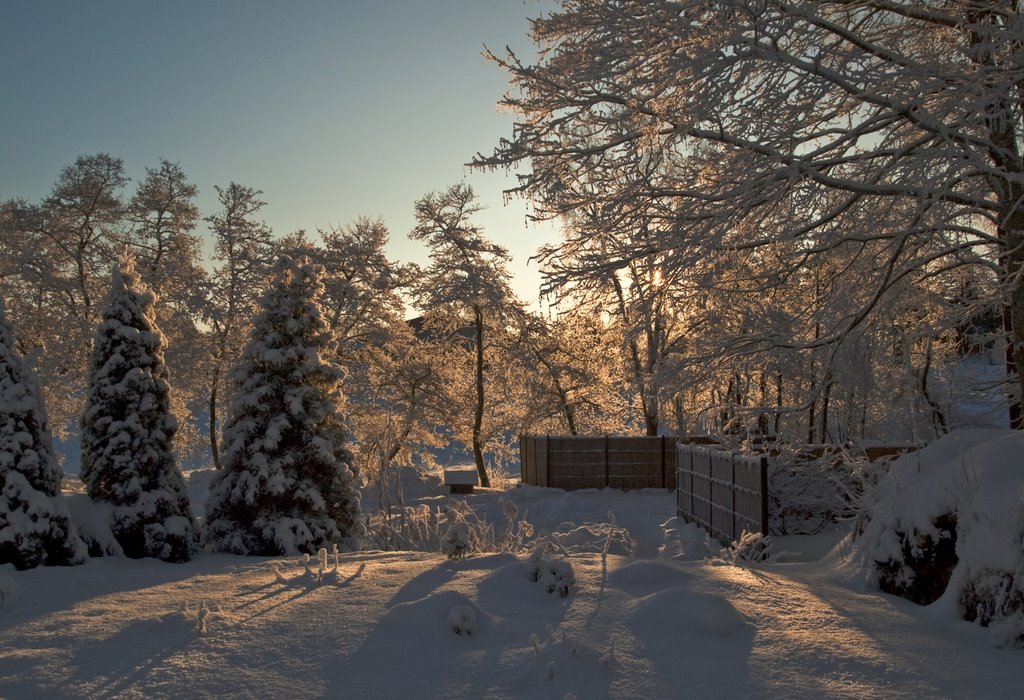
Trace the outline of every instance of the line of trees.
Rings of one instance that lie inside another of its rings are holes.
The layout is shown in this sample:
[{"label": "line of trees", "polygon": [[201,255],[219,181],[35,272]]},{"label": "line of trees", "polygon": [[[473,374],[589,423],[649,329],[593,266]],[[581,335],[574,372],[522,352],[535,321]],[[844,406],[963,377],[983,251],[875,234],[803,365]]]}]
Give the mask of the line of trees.
[{"label": "line of trees", "polygon": [[[198,190],[178,164],[163,160],[132,189],[121,160],[106,154],[80,157],[61,172],[50,194],[38,202],[0,200],[0,294],[18,331],[15,348],[37,367],[55,434],[72,435],[85,405],[88,364],[102,297],[125,250],[134,257],[141,284],[155,292],[154,314],[166,340],[165,363],[176,390],[167,398],[177,423],[173,446],[187,459],[223,467],[222,423],[236,391],[227,374],[239,359],[260,299],[280,255],[308,258],[322,267],[322,299],[334,362],[345,371],[342,408],[352,423],[354,469],[379,485],[382,503],[394,499],[395,469],[426,462],[454,439],[470,448],[484,484],[491,464],[513,455],[512,442],[519,431],[768,434],[796,442],[836,442],[869,438],[925,439],[957,424],[952,408],[962,395],[950,371],[966,352],[995,348],[1015,332],[1014,205],[992,189],[1000,182],[1014,183],[1012,144],[997,140],[994,130],[1018,114],[997,95],[1016,95],[1004,74],[1017,54],[1003,47],[1017,14],[995,8],[949,25],[947,7],[916,14],[890,3],[674,3],[639,1],[566,3],[564,11],[534,22],[535,38],[547,48],[536,65],[494,55],[518,88],[505,102],[522,116],[513,138],[474,162],[479,168],[530,164],[519,191],[535,201],[537,216],[561,218],[565,239],[540,248],[549,309],[532,313],[509,290],[508,254],[473,223],[480,204],[465,184],[428,194],[415,204],[414,238],[427,244],[431,260],[425,268],[392,260],[386,250],[390,233],[382,221],[365,218],[331,229],[277,235],[260,219],[261,191],[233,182],[217,188],[218,210],[203,217],[196,204]],[[1016,344],[1006,342],[1006,375],[991,386],[1017,404]],[[204,258],[204,235],[212,242],[212,257]]]},{"label": "line of trees", "polygon": [[41,565],[82,564],[86,556],[117,555],[180,562],[189,560],[200,543],[214,551],[261,555],[288,555],[341,546],[356,548],[361,534],[359,487],[338,389],[343,372],[331,356],[332,339],[321,305],[320,267],[307,260],[280,256],[268,289],[261,295],[242,355],[230,372],[233,401],[225,432],[226,460],[213,481],[201,538],[173,446],[178,423],[171,411],[171,388],[164,359],[164,337],[155,320],[154,295],[141,285],[132,256],[122,254],[103,303],[87,372],[85,409],[81,418],[81,478],[91,506],[79,505],[73,518],[61,492],[62,475],[53,450],[44,407],[33,367],[16,352],[13,329],[0,303],[0,561],[23,569]]},{"label": "line of trees", "polygon": [[[153,313],[165,339],[163,359],[174,387],[167,399],[176,422],[174,447],[187,463],[223,467],[223,420],[236,392],[227,374],[239,360],[261,292],[273,277],[274,261],[282,255],[307,258],[323,268],[322,297],[334,360],[344,371],[345,399],[338,398],[354,427],[353,463],[367,479],[379,482],[381,499],[392,502],[396,468],[429,463],[454,440],[473,452],[483,483],[489,483],[488,465],[512,458],[514,436],[522,430],[632,430],[629,391],[620,378],[617,356],[604,351],[612,333],[601,320],[580,314],[530,314],[509,288],[508,252],[488,239],[472,219],[480,207],[471,188],[461,184],[427,195],[414,205],[417,224],[410,236],[428,245],[431,263],[423,268],[393,260],[386,251],[390,233],[382,221],[361,217],[341,227],[276,236],[259,217],[264,204],[259,190],[235,183],[216,188],[219,209],[203,218],[196,204],[198,190],[179,165],[165,160],[147,171],[132,193],[121,159],[102,154],[80,157],[62,171],[50,195],[35,203],[17,199],[0,201],[0,295],[17,332],[14,348],[38,370],[54,435],[63,438],[79,435],[97,329],[103,321],[102,301],[125,253],[135,260],[132,275],[154,294]],[[212,255],[204,258],[204,221]],[[410,322],[410,308],[418,308],[423,317]]]}]

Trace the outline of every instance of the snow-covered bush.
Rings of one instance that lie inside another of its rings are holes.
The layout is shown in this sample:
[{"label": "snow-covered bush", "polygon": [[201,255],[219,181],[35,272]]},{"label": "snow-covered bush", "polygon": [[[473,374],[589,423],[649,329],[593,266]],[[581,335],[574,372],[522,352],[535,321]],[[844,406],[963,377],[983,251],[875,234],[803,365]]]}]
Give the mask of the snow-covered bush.
[{"label": "snow-covered bush", "polygon": [[172,444],[178,423],[171,412],[168,374],[163,355],[163,337],[155,322],[154,295],[142,289],[132,259],[125,257],[113,274],[110,291],[104,305],[89,365],[86,405],[82,420],[82,464],[80,476],[91,499],[113,505],[111,528],[126,557],[153,557],[176,562],[190,560],[195,544],[192,513],[181,472],[177,466]]},{"label": "snow-covered bush", "polygon": [[960,595],[960,601],[965,619],[977,622],[984,626],[992,626],[1000,644],[1007,646],[1024,647],[1024,583],[1021,579],[1024,571],[1011,572],[992,570],[985,570],[971,574],[963,584]]},{"label": "snow-covered bush", "polygon": [[1016,431],[959,431],[941,439],[917,453],[906,455],[897,460],[867,499],[856,542],[859,560],[881,588],[923,604],[945,596],[958,602],[964,618],[995,629],[1001,643],[1024,646],[1024,520],[1024,480],[1021,476],[1020,455],[1024,453],[1024,434]]},{"label": "snow-covered bush", "polygon": [[550,533],[542,533],[551,541],[556,541],[562,550],[573,553],[600,553],[604,556],[613,555],[632,556],[636,548],[636,543],[629,531],[613,522],[605,522],[577,524],[573,522],[563,522]]},{"label": "snow-covered bush", "polygon": [[448,616],[447,621],[448,626],[455,634],[471,636],[478,631],[478,625],[475,613],[471,607],[467,605],[456,605],[451,610]]},{"label": "snow-covered bush", "polygon": [[440,550],[449,560],[459,560],[471,553],[475,547],[472,527],[465,521],[457,521],[450,524],[441,540]]},{"label": "snow-covered bush", "polygon": [[860,508],[865,487],[874,481],[878,472],[885,469],[884,465],[874,465],[862,454],[851,451],[828,453],[818,456],[777,444],[778,452],[769,459],[768,478],[770,533],[777,535],[815,534],[840,519],[855,516]]},{"label": "snow-covered bush", "polygon": [[466,500],[451,498],[442,506],[433,509],[425,504],[404,508],[388,514],[377,514],[367,519],[366,534],[367,544],[376,549],[436,552],[440,551],[451,559],[459,559],[474,553],[491,552],[507,552],[516,553],[524,551],[535,534],[534,528],[519,511],[515,504],[505,499],[500,499],[501,510],[506,519],[504,528],[499,536],[493,524],[478,516]]},{"label": "snow-covered bush", "polygon": [[124,553],[111,528],[114,507],[109,503],[93,501],[85,492],[80,493],[70,493],[64,496],[80,539],[84,542],[91,556],[124,556]]},{"label": "snow-covered bush", "polygon": [[39,389],[33,370],[16,354],[13,328],[7,319],[4,304],[0,299],[0,564],[9,563],[22,570],[40,565],[66,565],[82,563],[86,555],[85,547],[77,534],[66,505],[60,495],[61,472],[55,456]]},{"label": "snow-covered bush", "polygon": [[452,499],[445,514],[445,523],[440,543],[440,551],[450,559],[457,560],[475,552],[496,551],[493,527],[488,523],[479,519],[465,501]]},{"label": "snow-covered bush", "polygon": [[426,503],[415,506],[410,506],[384,513],[380,513],[367,517],[365,527],[365,540],[369,548],[387,551],[421,551],[434,552],[439,551],[442,532],[439,528],[447,522],[441,509],[431,509]]},{"label": "snow-covered bush", "polygon": [[499,502],[506,520],[506,528],[497,543],[497,550],[515,553],[523,550],[528,542],[536,533],[531,523],[526,520],[525,513],[520,514],[518,506],[510,500],[502,498]]},{"label": "snow-covered bush", "polygon": [[354,549],[363,532],[355,468],[347,444],[350,437],[339,394],[343,370],[330,358],[333,341],[318,300],[322,292],[320,266],[283,256],[276,265],[274,280],[261,297],[248,344],[232,373],[233,395],[230,414],[224,430],[222,469],[213,481],[206,507],[206,542],[213,551],[270,556],[299,554],[335,544]]},{"label": "snow-covered bush", "polygon": [[737,564],[742,562],[757,563],[767,562],[771,555],[771,537],[762,534],[743,531],[738,541],[734,542],[729,550],[731,560]]},{"label": "snow-covered bush", "polygon": [[545,541],[536,545],[527,559],[527,575],[530,580],[537,583],[549,593],[557,592],[560,597],[566,597],[576,584],[574,569],[568,559],[550,559],[545,556],[551,551],[558,551],[559,547],[553,546],[551,542]]}]

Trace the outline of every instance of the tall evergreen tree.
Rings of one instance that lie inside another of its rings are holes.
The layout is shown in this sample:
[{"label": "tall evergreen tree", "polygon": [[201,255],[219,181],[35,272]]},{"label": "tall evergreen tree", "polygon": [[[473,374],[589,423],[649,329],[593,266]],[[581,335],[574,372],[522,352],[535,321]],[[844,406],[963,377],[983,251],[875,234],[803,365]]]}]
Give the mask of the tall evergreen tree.
[{"label": "tall evergreen tree", "polygon": [[142,289],[132,258],[124,257],[114,274],[94,344],[89,370],[86,408],[82,420],[82,480],[91,499],[113,505],[112,531],[127,556],[135,558],[150,556],[169,561],[186,561],[192,556],[194,538],[193,520],[181,473],[176,464],[172,444],[178,425],[170,410],[168,373],[164,363],[162,335],[155,322],[153,294]]},{"label": "tall evergreen tree", "polygon": [[41,565],[66,565],[83,563],[86,553],[84,543],[78,538],[67,509],[59,495],[62,474],[55,457],[39,390],[33,371],[15,352],[13,328],[7,319],[4,302],[0,298],[0,564],[13,563],[19,570]]},{"label": "tall evergreen tree", "polygon": [[343,371],[333,360],[331,334],[318,301],[323,290],[319,277],[321,268],[303,259],[297,261],[283,255],[276,265],[274,281],[261,297],[248,344],[232,374],[234,386],[231,412],[223,436],[222,470],[212,485],[206,512],[206,538],[210,548],[221,552],[270,556],[306,552],[335,543],[353,547],[361,529],[355,467],[348,447],[349,433],[340,407],[339,385]]}]

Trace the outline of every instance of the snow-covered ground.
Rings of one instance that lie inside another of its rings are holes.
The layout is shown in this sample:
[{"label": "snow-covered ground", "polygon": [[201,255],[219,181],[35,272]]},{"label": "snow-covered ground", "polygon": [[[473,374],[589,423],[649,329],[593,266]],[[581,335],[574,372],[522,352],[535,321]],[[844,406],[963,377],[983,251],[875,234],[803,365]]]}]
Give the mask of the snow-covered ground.
[{"label": "snow-covered ground", "polygon": [[[559,532],[578,584],[564,599],[528,579],[526,555],[490,554],[452,562],[434,553],[366,552],[342,554],[320,578],[314,559],[311,576],[300,561],[205,554],[186,564],[107,558],[70,568],[0,569],[0,697],[246,697],[485,698],[723,697],[976,698],[1019,697],[1024,661],[1021,651],[994,648],[984,628],[955,619],[945,608],[923,607],[868,589],[852,571],[840,528],[824,535],[775,541],[778,562],[740,567],[715,556],[716,547],[674,518],[674,495],[658,490],[624,493],[607,490],[570,493],[523,486],[505,493],[487,492],[467,497],[478,516],[499,523],[507,498],[538,531]],[[636,542],[631,556],[620,543],[603,556],[606,528],[583,523],[607,523],[613,518]],[[419,500],[439,506],[446,496],[428,489]]]}]

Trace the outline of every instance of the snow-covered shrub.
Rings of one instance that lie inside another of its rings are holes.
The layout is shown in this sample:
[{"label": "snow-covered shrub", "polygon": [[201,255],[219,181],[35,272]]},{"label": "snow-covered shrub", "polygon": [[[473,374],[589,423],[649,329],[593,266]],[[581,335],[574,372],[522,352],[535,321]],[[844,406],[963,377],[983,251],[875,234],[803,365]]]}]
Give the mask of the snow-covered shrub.
[{"label": "snow-covered shrub", "polygon": [[497,543],[498,551],[516,553],[522,551],[528,542],[535,534],[532,524],[527,521],[524,514],[520,514],[517,505],[510,500],[502,498],[499,502],[506,520],[506,528]]},{"label": "snow-covered shrub", "polygon": [[448,626],[456,635],[465,635],[470,636],[476,633],[478,629],[477,619],[475,613],[471,607],[467,605],[456,605],[451,610],[448,616],[447,621]]},{"label": "snow-covered shrub", "polygon": [[960,600],[965,620],[975,621],[984,626],[993,626],[1000,645],[1020,647],[1024,647],[1024,581],[1020,580],[1021,571],[1015,572],[985,570],[972,575],[964,584],[961,590]]},{"label": "snow-covered shrub", "polygon": [[208,605],[204,599],[197,604],[193,603],[184,603],[175,614],[166,617],[163,619],[178,619],[191,627],[201,638],[209,635],[211,623],[224,621],[228,617],[219,604],[215,603]]},{"label": "snow-covered shrub", "polygon": [[530,580],[537,583],[548,593],[555,593],[564,598],[576,586],[575,572],[570,562],[566,559],[550,559],[545,557],[549,551],[558,550],[549,542],[545,541],[536,545],[527,558],[527,575]]},{"label": "snow-covered shrub", "polygon": [[771,538],[761,533],[753,533],[744,531],[738,540],[733,543],[730,549],[732,562],[737,563],[745,562],[756,563],[767,562],[771,555]]},{"label": "snow-covered shrub", "polygon": [[195,542],[191,509],[181,472],[177,466],[172,443],[178,426],[170,407],[168,372],[164,363],[162,335],[155,322],[154,295],[142,289],[132,259],[125,257],[113,274],[110,291],[106,298],[89,365],[86,406],[82,419],[81,478],[91,499],[113,505],[111,527],[126,557],[153,557],[176,562],[190,560]]},{"label": "snow-covered shrub", "polygon": [[920,604],[930,604],[939,598],[945,591],[958,561],[956,550],[957,517],[955,512],[946,512],[937,517],[924,529],[912,528],[909,532],[896,527],[888,533],[892,541],[887,549],[890,553],[887,558],[875,560],[879,589],[897,595]]},{"label": "snow-covered shrub", "polygon": [[84,562],[87,550],[78,536],[65,503],[60,495],[61,471],[55,456],[40,393],[33,370],[16,352],[13,328],[7,319],[4,304],[0,299],[0,564],[9,563],[22,570],[40,565],[69,565]]},{"label": "snow-covered shrub", "polygon": [[576,582],[574,569],[569,561],[564,559],[541,559],[537,582],[549,593],[557,593],[561,597],[565,598],[575,586]]},{"label": "snow-covered shrub", "polygon": [[769,527],[771,533],[777,535],[815,534],[840,519],[854,517],[860,508],[865,487],[874,481],[880,471],[884,471],[885,464],[872,464],[863,454],[847,451],[816,456],[778,444],[778,453],[770,458],[768,467]]},{"label": "snow-covered shrub", "polygon": [[636,548],[636,543],[629,531],[613,522],[587,523],[579,525],[572,522],[564,522],[548,535],[548,539],[556,541],[563,550],[573,553],[600,553],[605,557],[610,555],[632,556]]},{"label": "snow-covered shrub", "polygon": [[415,506],[409,506],[386,513],[380,513],[367,517],[365,525],[365,540],[371,549],[387,550],[439,552],[443,526],[448,522],[441,508],[431,509],[426,503]]},{"label": "snow-covered shrub", "polygon": [[222,468],[212,484],[206,510],[206,542],[213,551],[270,556],[299,554],[336,543],[354,549],[363,533],[356,470],[347,444],[350,437],[339,394],[343,369],[330,358],[333,341],[318,300],[322,292],[319,265],[283,256],[276,265],[274,280],[261,297],[248,344],[232,374],[233,396],[230,414],[224,430]]},{"label": "snow-covered shrub", "polygon": [[93,501],[85,492],[67,494],[65,498],[80,539],[84,542],[90,556],[98,557],[105,556],[124,556],[124,553],[111,528],[113,517],[113,506],[109,503]]},{"label": "snow-covered shrub", "polygon": [[478,516],[465,499],[449,498],[443,506],[432,508],[425,504],[397,509],[389,513],[374,514],[366,519],[366,542],[372,548],[388,551],[393,550],[441,552],[454,559],[481,552],[507,552],[516,553],[524,551],[535,534],[533,527],[510,501],[499,499],[507,523],[499,536],[493,524]]},{"label": "snow-covered shrub", "polygon": [[496,551],[493,527],[488,523],[479,519],[464,500],[451,499],[445,515],[446,526],[440,540],[440,551],[450,559],[461,559],[474,552]]},{"label": "snow-covered shrub", "polygon": [[449,560],[458,560],[463,558],[474,550],[473,531],[469,523],[462,521],[457,521],[450,524],[441,540],[440,550]]},{"label": "snow-covered shrub", "polygon": [[1024,609],[1024,521],[1021,508],[1024,498],[1019,456],[1024,452],[1024,433],[1003,431],[961,431],[942,438],[920,452],[900,457],[868,498],[856,543],[859,559],[882,588],[926,604],[945,594],[960,602],[963,617],[994,628],[1003,643],[1021,645],[1020,624]]}]

